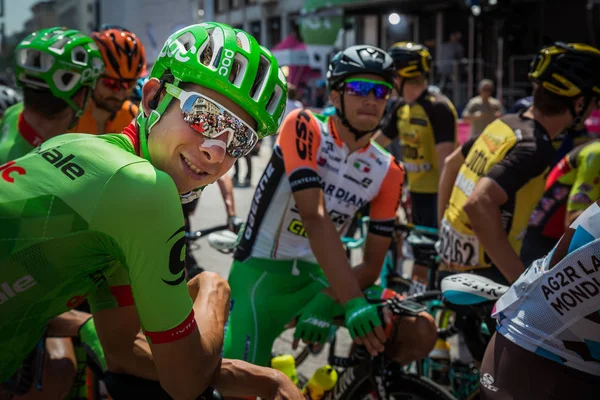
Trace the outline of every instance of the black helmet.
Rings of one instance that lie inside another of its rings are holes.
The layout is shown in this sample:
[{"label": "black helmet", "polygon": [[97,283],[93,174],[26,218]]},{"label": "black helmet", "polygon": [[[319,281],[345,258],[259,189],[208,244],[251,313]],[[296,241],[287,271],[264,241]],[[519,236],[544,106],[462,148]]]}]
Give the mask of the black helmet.
[{"label": "black helmet", "polygon": [[556,42],[554,45],[542,48],[530,66],[529,78],[549,91],[557,95],[565,97],[590,96],[600,96],[600,50],[585,44]]},{"label": "black helmet", "polygon": [[554,45],[542,48],[531,64],[528,76],[531,80],[550,92],[563,97],[573,98],[584,95],[584,101],[582,109],[578,112],[575,110],[574,103],[570,105],[569,109],[573,118],[573,126],[581,123],[584,115],[593,97],[600,98],[600,50],[585,44],[556,42]]},{"label": "black helmet", "polygon": [[394,61],[394,65],[399,76],[403,78],[413,78],[426,75],[431,70],[432,58],[428,49],[424,46],[420,44],[412,42],[397,42],[390,48],[388,52]]},{"label": "black helmet", "polygon": [[359,74],[373,74],[381,76],[386,82],[392,85],[395,74],[392,57],[383,50],[374,46],[366,45],[355,45],[337,53],[330,61],[327,76],[328,89],[330,90],[339,88],[339,85],[349,76]]},{"label": "black helmet", "polygon": [[22,101],[21,95],[11,88],[0,84],[0,113],[4,113],[8,108],[17,103]]}]

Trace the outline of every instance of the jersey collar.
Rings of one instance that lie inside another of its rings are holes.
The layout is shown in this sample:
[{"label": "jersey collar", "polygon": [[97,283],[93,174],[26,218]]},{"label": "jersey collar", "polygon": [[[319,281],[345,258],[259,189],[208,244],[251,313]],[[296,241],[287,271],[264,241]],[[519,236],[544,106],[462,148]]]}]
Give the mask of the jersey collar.
[{"label": "jersey collar", "polygon": [[[343,148],[344,144],[339,135],[336,128],[332,117],[328,117],[328,123],[329,131],[334,140],[334,141],[338,147]],[[364,153],[370,146],[370,142],[362,148],[356,151],[358,153]]]},{"label": "jersey collar", "polygon": [[44,140],[25,120],[22,113],[20,113],[18,121],[18,130],[21,135],[28,143],[34,147],[38,146],[44,142]]},{"label": "jersey collar", "polygon": [[128,125],[128,126],[124,128],[122,134],[126,136],[134,147],[136,155],[141,156],[140,150],[139,133],[134,121]]}]

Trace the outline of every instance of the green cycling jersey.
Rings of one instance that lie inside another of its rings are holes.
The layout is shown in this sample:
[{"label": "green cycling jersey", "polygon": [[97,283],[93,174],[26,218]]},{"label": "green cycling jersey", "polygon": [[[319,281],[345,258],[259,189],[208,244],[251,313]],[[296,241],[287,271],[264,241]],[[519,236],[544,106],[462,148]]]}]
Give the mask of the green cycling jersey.
[{"label": "green cycling jersey", "polygon": [[18,103],[7,109],[0,123],[0,164],[2,164],[22,156],[32,150],[43,141],[31,127],[24,121],[22,116],[23,108],[23,103]]},{"label": "green cycling jersey", "polygon": [[178,192],[171,178],[137,155],[128,137],[120,134],[99,136],[68,134],[51,139],[19,159],[0,165],[0,254],[0,382],[12,375],[43,334],[47,320],[78,305],[83,299],[88,298],[93,312],[108,308],[135,305],[144,331],[150,343],[165,343],[185,336],[194,330],[195,321],[184,275],[185,242],[183,217]]}]

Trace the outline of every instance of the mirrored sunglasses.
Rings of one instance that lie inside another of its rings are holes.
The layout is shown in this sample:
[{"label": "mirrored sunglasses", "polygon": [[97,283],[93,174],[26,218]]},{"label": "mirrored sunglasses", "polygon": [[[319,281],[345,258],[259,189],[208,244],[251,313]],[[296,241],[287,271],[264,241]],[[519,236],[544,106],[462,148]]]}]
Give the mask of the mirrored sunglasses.
[{"label": "mirrored sunglasses", "polygon": [[350,79],[345,81],[344,84],[345,93],[355,96],[367,97],[372,91],[377,99],[386,100],[390,97],[392,90],[392,86],[386,82],[369,80],[367,79],[360,79]]}]

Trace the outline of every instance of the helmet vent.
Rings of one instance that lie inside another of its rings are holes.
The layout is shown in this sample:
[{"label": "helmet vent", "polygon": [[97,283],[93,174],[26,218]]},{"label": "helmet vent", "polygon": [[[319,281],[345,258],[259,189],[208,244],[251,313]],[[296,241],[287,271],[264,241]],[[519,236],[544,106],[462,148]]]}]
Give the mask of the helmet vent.
[{"label": "helmet vent", "polygon": [[208,39],[203,45],[203,50],[201,47],[201,52],[199,52],[199,60],[202,65],[208,66],[213,58],[214,50],[214,42],[212,34],[215,28],[207,30],[208,34]]},{"label": "helmet vent", "polygon": [[229,81],[235,86],[240,87],[246,74],[247,64],[248,66],[248,59],[239,53],[235,55],[232,68],[229,77]]},{"label": "helmet vent", "polygon": [[263,91],[266,80],[266,76],[269,72],[270,62],[261,54],[258,68],[257,75],[250,91],[250,95],[255,101],[259,101],[258,100]]},{"label": "helmet vent", "polygon": [[276,85],[267,103],[266,109],[268,113],[272,115],[275,113],[276,109],[280,102],[283,92],[280,86]]},{"label": "helmet vent", "polygon": [[79,81],[80,75],[76,73],[70,71],[62,70],[58,70],[53,77],[53,81],[59,91],[67,92],[73,89]]},{"label": "helmet vent", "polygon": [[54,62],[54,57],[49,54],[33,49],[22,49],[19,53],[17,58],[19,65],[27,69],[33,70],[41,72],[45,72],[49,70],[52,66]]},{"label": "helmet vent", "polygon": [[59,39],[49,47],[50,50],[56,53],[61,54],[64,52],[64,47],[71,39],[71,38],[67,36],[68,37],[63,37]]},{"label": "helmet vent", "polygon": [[247,34],[244,32],[237,32],[236,37],[238,45],[246,52],[250,52],[250,41],[248,38]]},{"label": "helmet vent", "polygon": [[81,46],[77,46],[79,47],[74,48],[71,53],[72,55],[72,59],[73,63],[78,64],[83,66],[87,66],[88,59],[88,55],[87,51]]}]

